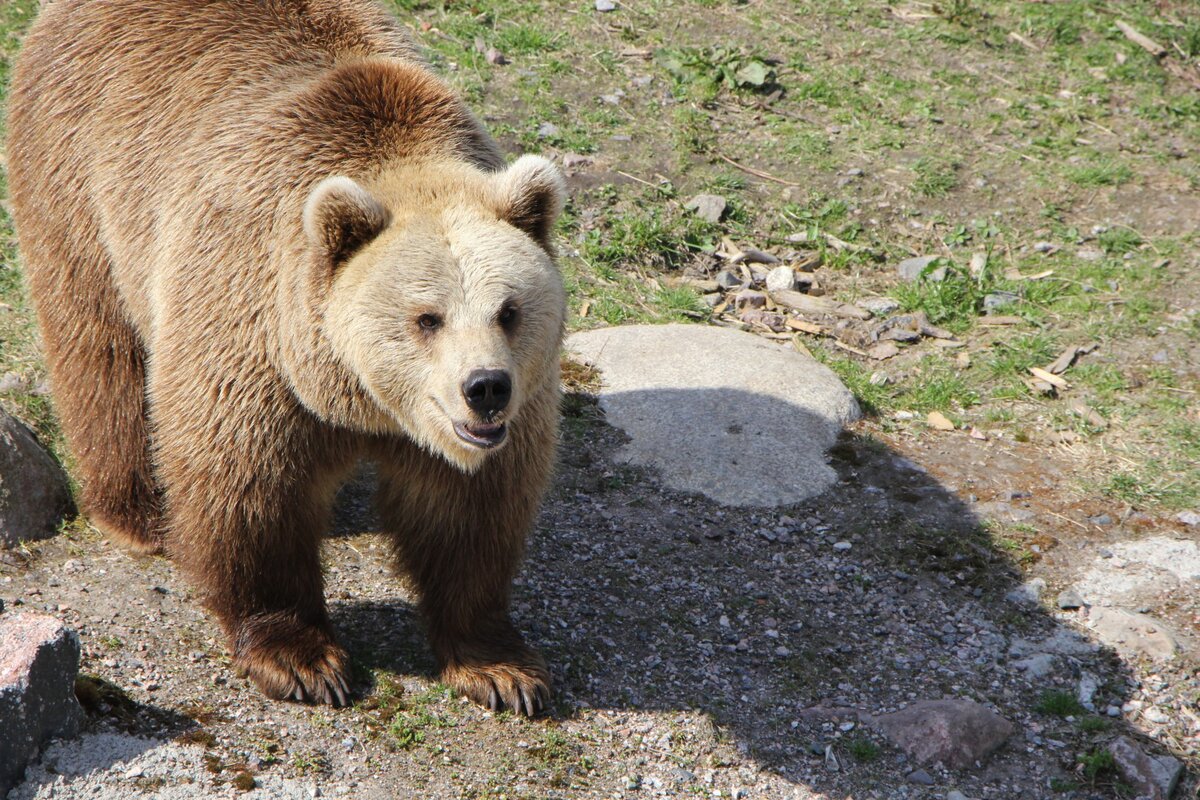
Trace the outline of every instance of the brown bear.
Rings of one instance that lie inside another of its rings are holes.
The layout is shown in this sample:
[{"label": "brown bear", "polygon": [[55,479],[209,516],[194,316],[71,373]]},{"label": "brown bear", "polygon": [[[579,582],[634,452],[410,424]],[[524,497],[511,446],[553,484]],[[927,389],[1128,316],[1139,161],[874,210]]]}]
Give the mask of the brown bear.
[{"label": "brown bear", "polygon": [[381,510],[400,570],[415,589],[444,681],[479,703],[532,715],[546,706],[550,681],[544,660],[525,643],[508,616],[510,584],[552,467],[557,436],[564,289],[548,240],[565,195],[561,175],[547,160],[526,155],[507,167],[497,145],[449,88],[431,73],[397,23],[371,0],[59,0],[44,7],[27,38],[12,83],[7,151],[13,208],[26,275],[40,324],[55,400],[81,485],[83,507],[96,526],[137,551],[165,549],[191,578],[224,628],[235,663],[269,696],[343,704],[347,693],[347,654],[337,642],[327,614],[319,552],[335,491],[361,457],[379,464]]}]

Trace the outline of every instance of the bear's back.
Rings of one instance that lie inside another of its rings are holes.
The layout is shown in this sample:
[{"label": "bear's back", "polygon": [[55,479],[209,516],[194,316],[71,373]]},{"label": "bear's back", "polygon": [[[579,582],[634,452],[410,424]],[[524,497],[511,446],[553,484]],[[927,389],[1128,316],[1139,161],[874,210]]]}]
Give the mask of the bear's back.
[{"label": "bear's back", "polygon": [[397,21],[371,0],[56,0],[46,5],[28,35],[12,83],[8,140],[12,192],[19,226],[59,217],[80,231],[92,226],[113,262],[114,277],[138,328],[146,335],[154,328],[151,294],[168,285],[182,300],[222,288],[267,293],[274,282],[267,241],[297,241],[302,200],[311,186],[329,174],[363,175],[409,152],[425,156],[440,151],[493,169],[503,163],[497,148],[449,88],[431,74]]}]

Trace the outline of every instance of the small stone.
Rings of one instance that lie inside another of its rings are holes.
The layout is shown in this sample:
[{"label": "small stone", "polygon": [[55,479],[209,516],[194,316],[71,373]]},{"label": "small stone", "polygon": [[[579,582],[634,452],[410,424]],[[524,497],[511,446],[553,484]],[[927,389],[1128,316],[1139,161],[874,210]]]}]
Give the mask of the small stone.
[{"label": "small stone", "polygon": [[1094,713],[1096,709],[1093,701],[1094,697],[1100,686],[1100,681],[1096,676],[1089,672],[1084,671],[1080,678],[1077,689],[1077,698],[1082,706],[1087,710]]},{"label": "small stone", "polygon": [[767,298],[765,294],[761,292],[747,289],[739,292],[735,297],[735,306],[740,310],[762,308],[765,306]]},{"label": "small stone", "polygon": [[1113,705],[1109,705],[1105,710],[1106,716],[1113,718],[1121,716],[1121,710],[1119,706]]},{"label": "small stone", "polygon": [[985,295],[983,302],[983,306],[985,313],[990,314],[994,312],[1016,303],[1020,300],[1020,296],[1015,293],[1006,291],[997,291]]},{"label": "small stone", "polygon": [[846,171],[846,175],[852,177],[861,177],[865,172],[860,168],[852,168]]},{"label": "small stone", "polygon": [[935,411],[928,414],[926,420],[929,427],[944,432],[954,431],[956,426],[946,416],[939,412]]},{"label": "small stone", "polygon": [[135,779],[143,776],[144,772],[143,768],[139,766],[134,766],[125,771],[124,776],[127,779]]},{"label": "small stone", "polygon": [[726,290],[736,289],[742,287],[744,283],[743,279],[733,271],[725,269],[718,272],[715,279],[719,287]]},{"label": "small stone", "polygon": [[793,290],[797,288],[797,284],[794,270],[790,267],[786,266],[779,266],[769,271],[766,278],[765,284],[768,292],[787,291]]},{"label": "small stone", "polygon": [[1076,257],[1080,260],[1090,262],[1101,261],[1104,257],[1104,253],[1100,248],[1092,247],[1080,247],[1076,253]]},{"label": "small stone", "polygon": [[1122,736],[1109,743],[1109,750],[1123,779],[1129,784],[1133,795],[1146,800],[1169,800],[1179,781],[1183,771],[1183,766],[1178,760],[1170,756],[1155,757],[1146,753],[1130,738]]},{"label": "small stone", "polygon": [[1056,664],[1055,656],[1048,653],[1039,653],[1014,662],[1013,666],[1024,673],[1032,680],[1042,679],[1049,675],[1055,670]]},{"label": "small stone", "polygon": [[918,769],[908,774],[906,778],[909,782],[921,785],[930,786],[934,785],[935,781],[933,777],[926,771],[922,769]]},{"label": "small stone", "polygon": [[1113,524],[1113,520],[1110,515],[1106,513],[1101,514],[1088,517],[1088,521],[1095,525],[1103,527],[1108,526]]},{"label": "small stone", "polygon": [[1006,601],[1014,604],[1031,606],[1036,605],[1040,602],[1041,596],[1046,587],[1045,579],[1035,578],[1008,592],[1005,596]]},{"label": "small stone", "polygon": [[558,136],[560,130],[557,126],[550,122],[544,122],[539,125],[537,132],[538,138],[550,138]]},{"label": "small stone", "polygon": [[891,380],[890,376],[886,373],[880,371],[876,371],[871,374],[869,378],[869,383],[874,386],[885,386],[889,384]]},{"label": "small stone", "polygon": [[[625,788],[629,790],[634,790],[639,788],[641,784],[641,778],[637,775],[628,775],[623,780],[624,789]],[[600,0],[598,0],[599,4]]]},{"label": "small stone", "polygon": [[509,63],[509,61],[505,55],[495,47],[489,47],[485,54],[485,59],[489,64],[496,65],[504,65]]},{"label": "small stone", "polygon": [[614,0],[595,0],[594,6],[596,11],[604,13],[615,11],[616,7]]},{"label": "small stone", "polygon": [[1159,708],[1152,706],[1142,711],[1142,717],[1153,724],[1166,724],[1170,721],[1170,717]]},{"label": "small stone", "polygon": [[1200,513],[1193,511],[1184,511],[1176,515],[1176,520],[1190,527],[1200,526]]},{"label": "small stone", "polygon": [[890,297],[870,297],[868,298],[863,298],[855,302],[855,305],[877,316],[883,316],[892,313],[900,308],[900,304],[898,300]]},{"label": "small stone", "polygon": [[12,372],[7,372],[0,376],[0,393],[7,393],[19,391],[24,388],[24,382],[19,374]]},{"label": "small stone", "polygon": [[867,356],[874,360],[886,360],[896,356],[900,353],[900,349],[894,341],[880,341],[867,350]]},{"label": "small stone", "polygon": [[851,542],[845,541],[838,541],[833,545],[833,549],[844,552],[850,550],[852,546]]},{"label": "small stone", "polygon": [[938,256],[922,256],[901,261],[897,266],[897,271],[901,278],[911,282],[919,280],[924,274],[924,279],[933,282],[939,282],[945,279],[947,272],[946,266],[936,266],[925,275],[926,269],[942,259]]},{"label": "small stone", "polygon": [[820,756],[824,757],[827,747],[827,746],[824,742],[818,741],[810,742],[809,748],[809,752],[814,755]]},{"label": "small stone", "polygon": [[1087,604],[1076,590],[1072,588],[1068,588],[1057,595],[1056,602],[1057,606],[1061,609],[1066,610],[1071,610],[1081,608]]},{"label": "small stone", "polygon": [[1043,241],[1035,243],[1034,248],[1035,252],[1046,254],[1050,254],[1058,250],[1057,246],[1050,242]]},{"label": "small stone", "polygon": [[722,294],[718,292],[711,293],[702,295],[702,300],[708,308],[712,309],[719,305],[722,302],[724,298]]},{"label": "small stone", "polygon": [[967,796],[961,792],[957,790],[952,790],[946,794],[946,800],[970,800]]},{"label": "small stone", "polygon": [[693,211],[697,216],[706,221],[714,224],[720,221],[727,208],[727,200],[723,196],[707,194],[698,194],[686,202],[684,206],[686,210]]}]

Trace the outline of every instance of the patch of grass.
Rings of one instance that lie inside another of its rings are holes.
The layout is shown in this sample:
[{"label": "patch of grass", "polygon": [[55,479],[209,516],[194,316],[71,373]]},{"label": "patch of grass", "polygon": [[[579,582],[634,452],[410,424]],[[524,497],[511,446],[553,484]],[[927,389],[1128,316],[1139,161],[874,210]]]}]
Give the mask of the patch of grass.
[{"label": "patch of grass", "polygon": [[1098,716],[1088,716],[1079,720],[1078,723],[1080,730],[1086,733],[1096,733],[1106,731],[1111,728],[1111,723],[1108,719]]},{"label": "patch of grass", "polygon": [[1128,165],[1117,161],[1110,157],[1099,158],[1088,164],[1073,166],[1068,166],[1065,170],[1065,174],[1068,179],[1082,187],[1089,188],[1108,186],[1118,186],[1126,183],[1133,179],[1134,173]]},{"label": "patch of grass", "polygon": [[662,48],[655,53],[655,60],[674,80],[677,94],[681,97],[690,97],[703,101],[712,101],[723,88],[736,91],[749,90],[760,90],[770,85],[776,77],[775,69],[762,56],[722,46],[700,48],[694,47],[674,47]]},{"label": "patch of grass", "polygon": [[1083,774],[1092,785],[1104,780],[1110,780],[1117,777],[1118,771],[1114,756],[1107,749],[1096,749],[1080,756],[1079,763]]},{"label": "patch of grass", "polygon": [[915,162],[912,167],[916,176],[913,186],[914,190],[922,196],[934,198],[947,196],[958,184],[958,171],[961,165],[958,161],[935,157],[923,157]]},{"label": "patch of grass", "polygon": [[1082,714],[1086,711],[1073,693],[1063,690],[1052,689],[1043,691],[1033,709],[1042,714],[1060,717],[1077,716]]},{"label": "patch of grass", "polygon": [[881,748],[876,744],[870,740],[863,737],[859,737],[851,740],[847,745],[847,749],[851,756],[857,761],[861,763],[870,763],[877,760],[881,753]]}]

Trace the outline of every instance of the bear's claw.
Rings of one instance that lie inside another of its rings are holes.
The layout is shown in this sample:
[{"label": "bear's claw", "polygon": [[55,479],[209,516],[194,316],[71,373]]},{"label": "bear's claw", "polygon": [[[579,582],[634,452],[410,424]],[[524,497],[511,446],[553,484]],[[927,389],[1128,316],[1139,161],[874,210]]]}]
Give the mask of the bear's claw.
[{"label": "bear's claw", "polygon": [[550,697],[550,680],[548,672],[539,657],[534,663],[521,664],[501,663],[448,665],[443,671],[441,677],[444,682],[475,702],[495,712],[508,709],[528,717],[536,716],[548,709]]},{"label": "bear's claw", "polygon": [[235,650],[235,666],[248,677],[271,699],[289,699],[301,702],[315,702],[341,707],[347,705],[350,690],[346,680],[347,654],[333,639],[330,633],[317,627],[302,627],[282,637],[278,619],[264,625],[260,619],[257,625],[251,624],[246,627]]}]

